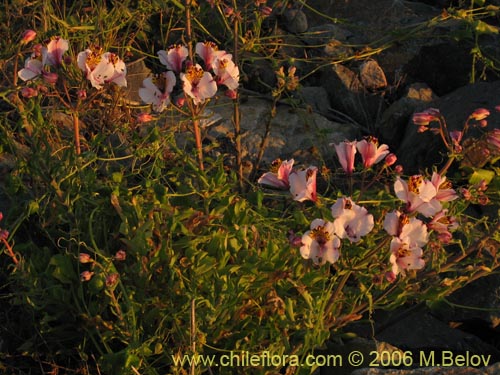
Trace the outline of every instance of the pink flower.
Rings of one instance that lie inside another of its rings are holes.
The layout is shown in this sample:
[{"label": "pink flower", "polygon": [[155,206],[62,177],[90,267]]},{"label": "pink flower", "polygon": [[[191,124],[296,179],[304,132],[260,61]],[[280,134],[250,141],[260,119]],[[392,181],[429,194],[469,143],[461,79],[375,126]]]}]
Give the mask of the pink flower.
[{"label": "pink flower", "polygon": [[58,36],[54,37],[51,41],[47,44],[47,64],[57,66],[62,64],[63,60],[62,56],[69,48],[68,41]]},{"label": "pink flower", "polygon": [[488,109],[482,108],[477,108],[469,117],[477,121],[480,121],[486,118],[490,115],[490,111]]},{"label": "pink flower", "polygon": [[431,179],[432,184],[436,187],[436,195],[435,197],[438,201],[443,202],[450,201],[454,200],[458,198],[458,196],[455,190],[451,188],[451,182],[447,181],[445,176],[441,176],[438,172],[433,172]]},{"label": "pink flower", "polygon": [[105,280],[105,283],[108,288],[110,288],[114,286],[117,282],[119,277],[118,273],[115,273],[108,275]]},{"label": "pink flower", "polygon": [[57,82],[58,78],[58,74],[52,72],[42,71],[42,76],[44,81],[49,84],[54,84]]},{"label": "pink flower", "polygon": [[398,176],[394,186],[396,196],[407,204],[406,208],[408,212],[412,212],[417,211],[427,217],[429,217],[441,210],[441,205],[437,199],[436,200],[437,189],[431,181],[426,180],[420,175],[415,175],[410,177],[408,183],[399,177]]},{"label": "pink flower", "polygon": [[171,70],[178,74],[182,71],[182,67],[183,63],[187,58],[189,53],[187,47],[180,45],[174,45],[166,51],[165,50],[161,50],[157,52],[161,63]]},{"label": "pink flower", "polygon": [[354,166],[356,150],[356,141],[351,142],[347,141],[344,141],[337,145],[334,144],[337,156],[341,165],[343,169],[348,175],[352,174],[354,170]]},{"label": "pink flower", "polygon": [[92,277],[94,274],[94,272],[87,271],[83,271],[80,275],[80,279],[82,282],[89,281]]},{"label": "pink flower", "polygon": [[271,15],[273,10],[271,7],[267,6],[262,6],[260,9],[260,13],[262,17],[267,17]]},{"label": "pink flower", "polygon": [[294,163],[294,159],[282,161],[278,159],[271,164],[271,171],[263,174],[257,181],[259,184],[263,184],[275,187],[281,189],[290,189],[289,176],[291,172]]},{"label": "pink flower", "polygon": [[392,273],[397,276],[400,272],[404,277],[406,274],[406,270],[421,269],[425,266],[425,262],[422,258],[423,254],[423,250],[417,246],[412,246],[404,242],[401,238],[395,237],[391,240],[390,249],[391,254],[390,257],[390,262],[392,265]]},{"label": "pink flower", "polygon": [[449,243],[452,238],[450,231],[454,230],[459,227],[455,217],[447,215],[448,210],[442,210],[434,216],[432,220],[428,224],[428,228],[433,231],[437,233],[439,239],[444,243]]},{"label": "pink flower", "polygon": [[335,263],[339,257],[339,251],[341,244],[340,239],[335,235],[334,230],[333,223],[320,219],[316,219],[311,222],[309,231],[305,232],[302,238],[302,245],[300,249],[301,256],[306,259],[312,259],[315,264]]},{"label": "pink flower", "polygon": [[395,173],[400,174],[404,173],[403,172],[403,166],[401,165],[396,165],[394,168]]},{"label": "pink flower", "polygon": [[124,261],[126,258],[126,252],[123,250],[118,250],[115,255],[115,260],[120,261]]},{"label": "pink flower", "polygon": [[417,125],[422,126],[426,126],[430,124],[431,122],[438,121],[441,115],[439,109],[431,108],[430,108],[422,112],[416,113],[415,112],[412,118],[413,122]]},{"label": "pink flower", "polygon": [[87,97],[87,91],[85,89],[81,89],[77,91],[77,95],[80,100],[85,100]]},{"label": "pink flower", "polygon": [[146,78],[143,82],[143,87],[139,89],[139,95],[144,102],[153,106],[153,110],[157,112],[161,112],[171,103],[170,95],[176,83],[176,77],[172,71],[168,71],[159,76]]},{"label": "pink flower", "polygon": [[239,70],[238,68],[231,59],[231,55],[225,55],[222,57],[216,59],[213,65],[213,69],[216,76],[216,82],[220,85],[224,85],[230,90],[237,90],[239,83]]},{"label": "pink flower", "polygon": [[205,100],[214,96],[217,91],[217,85],[211,74],[208,72],[203,71],[200,65],[196,64],[197,65],[190,66],[185,73],[181,73],[180,77],[183,82],[183,89],[186,95],[192,98],[195,105],[202,104]]},{"label": "pink flower", "polygon": [[30,57],[25,60],[24,68],[18,71],[18,77],[24,81],[30,80],[35,78],[42,74],[44,67],[46,55],[45,49],[43,54],[39,55],[34,52]]},{"label": "pink flower", "polygon": [[362,237],[369,233],[374,228],[374,222],[373,215],[369,214],[367,209],[356,204],[348,196],[343,198],[339,198],[331,207],[332,216],[335,218],[334,223],[334,231],[342,239],[347,238],[351,242],[356,242],[360,241]]},{"label": "pink flower", "polygon": [[397,237],[412,246],[423,247],[428,241],[428,233],[426,225],[420,220],[414,217],[410,217],[398,211],[392,211],[385,216],[383,226],[387,233],[392,236]]},{"label": "pink flower", "polygon": [[207,41],[205,42],[200,42],[196,44],[195,48],[195,52],[203,59],[206,69],[208,70],[213,68],[213,65],[216,60],[217,59],[227,54],[223,49],[219,51],[217,45],[212,42]]},{"label": "pink flower", "polygon": [[154,119],[152,115],[148,113],[143,112],[141,113],[140,113],[136,116],[137,122],[142,123],[144,123],[152,121]]},{"label": "pink flower", "polygon": [[21,42],[22,44],[26,44],[32,41],[36,38],[37,33],[33,30],[32,29],[28,29],[23,32]]},{"label": "pink flower", "polygon": [[292,171],[289,176],[290,191],[292,195],[294,200],[301,202],[306,200],[310,200],[316,202],[317,198],[316,187],[316,183],[317,167],[312,166],[304,170],[298,171]]},{"label": "pink flower", "polygon": [[384,144],[378,146],[378,142],[377,138],[373,137],[369,137],[358,142],[357,141],[356,147],[361,155],[363,160],[363,164],[365,168],[369,168],[373,165],[381,161],[385,156],[389,154],[389,147]]}]

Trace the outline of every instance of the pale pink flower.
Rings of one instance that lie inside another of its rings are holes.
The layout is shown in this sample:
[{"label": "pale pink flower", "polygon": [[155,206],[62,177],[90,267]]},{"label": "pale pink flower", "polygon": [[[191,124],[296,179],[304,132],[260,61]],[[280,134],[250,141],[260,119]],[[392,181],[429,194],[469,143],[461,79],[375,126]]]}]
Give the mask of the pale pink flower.
[{"label": "pale pink flower", "polygon": [[409,178],[408,183],[398,176],[394,186],[396,196],[407,204],[406,208],[408,212],[412,212],[416,211],[427,217],[430,217],[442,209],[441,204],[436,198],[437,190],[431,181],[426,180],[420,175],[414,175]]},{"label": "pale pink flower", "polygon": [[114,70],[113,74],[109,78],[105,79],[105,83],[113,83],[119,86],[123,87],[127,87],[127,82],[125,77],[127,71],[126,66],[123,60],[119,58],[116,54],[109,52],[104,53],[104,58],[108,60],[111,65],[113,66]]},{"label": "pale pink flower", "polygon": [[195,52],[203,59],[206,69],[208,70],[213,68],[213,65],[217,58],[224,56],[227,53],[223,50],[219,50],[216,44],[207,40],[206,42],[198,42],[195,47]]},{"label": "pale pink flower", "polygon": [[43,49],[40,55],[34,52],[30,57],[25,60],[25,64],[23,68],[18,71],[18,77],[24,81],[30,80],[35,78],[41,75],[43,71],[46,60],[46,51],[47,50]]},{"label": "pale pink flower", "polygon": [[368,234],[374,228],[374,220],[373,215],[369,214],[367,209],[356,204],[348,197],[338,198],[331,208],[332,216],[335,218],[334,223],[334,232],[341,238],[347,238],[351,242],[356,242],[360,241],[362,237]]},{"label": "pale pink flower", "polygon": [[115,66],[108,60],[109,55],[104,54],[101,48],[97,46],[91,46],[91,47],[79,53],[77,57],[77,63],[79,68],[86,74],[86,78],[90,81],[93,87],[97,89],[102,89],[105,81],[109,79],[115,75]]},{"label": "pale pink flower", "polygon": [[445,176],[441,176],[438,172],[433,172],[431,179],[432,184],[436,187],[436,195],[435,197],[438,201],[443,202],[450,201],[454,200],[458,198],[458,196],[455,190],[451,188],[451,182],[447,181]]},{"label": "pale pink flower", "polygon": [[202,104],[205,100],[214,96],[217,91],[217,84],[210,73],[203,70],[200,65],[198,64],[188,67],[186,73],[181,73],[180,77],[183,82],[183,89],[186,95],[192,98],[195,105]]},{"label": "pale pink flower", "polygon": [[32,41],[36,38],[37,33],[33,30],[32,29],[28,29],[23,32],[21,42],[22,44],[26,44]]},{"label": "pale pink flower", "polygon": [[68,41],[58,36],[53,37],[47,45],[47,64],[57,66],[62,64],[63,60],[62,55],[69,49],[69,45]]},{"label": "pale pink flower", "polygon": [[426,225],[420,220],[414,217],[410,217],[396,210],[385,215],[383,226],[387,233],[392,236],[400,238],[411,246],[423,247],[428,241],[428,233]]},{"label": "pale pink flower", "polygon": [[239,83],[239,71],[238,67],[228,56],[232,55],[226,55],[216,59],[213,65],[214,74],[216,75],[216,82],[220,85],[224,85],[230,90],[237,90]]},{"label": "pale pink flower", "polygon": [[143,87],[139,89],[139,95],[144,102],[148,104],[152,104],[154,112],[162,112],[170,104],[171,100],[170,95],[175,85],[176,81],[175,74],[171,71],[162,73],[160,76],[146,78],[143,82]]},{"label": "pale pink flower", "polygon": [[276,159],[271,165],[271,171],[265,173],[258,179],[258,183],[267,185],[272,186],[276,188],[283,189],[290,189],[289,177],[294,163],[294,159],[287,160],[283,161],[280,159]]},{"label": "pale pink flower", "polygon": [[316,183],[317,167],[311,166],[305,170],[297,171],[292,171],[289,176],[290,191],[292,195],[294,200],[301,202],[306,200],[310,200],[316,202],[317,198],[316,187]]},{"label": "pale pink flower", "polygon": [[182,71],[182,67],[184,62],[187,58],[189,54],[188,50],[185,46],[181,45],[174,45],[166,51],[165,50],[161,50],[157,52],[160,62],[168,68],[178,74]]},{"label": "pale pink flower", "polygon": [[80,279],[82,282],[89,281],[92,277],[94,274],[94,272],[87,271],[83,271],[80,275]]},{"label": "pale pink flower", "polygon": [[387,145],[383,144],[379,146],[378,143],[378,139],[374,137],[369,137],[357,142],[356,147],[362,157],[364,167],[368,168],[377,163],[381,161],[385,156],[389,154],[389,148]]},{"label": "pale pink flower", "polygon": [[348,175],[352,174],[354,170],[354,166],[356,150],[356,141],[351,142],[347,141],[344,141],[339,144],[334,144],[337,156],[341,165],[343,169]]},{"label": "pale pink flower", "polygon": [[304,233],[301,240],[302,244],[300,251],[302,257],[306,259],[311,259],[316,264],[322,265],[328,262],[332,264],[338,260],[341,243],[340,239],[335,235],[333,223],[320,219],[316,219],[311,222],[310,230]]},{"label": "pale pink flower", "polygon": [[425,262],[422,258],[423,254],[423,250],[417,246],[412,246],[405,242],[401,239],[397,237],[393,237],[391,241],[390,248],[391,255],[390,256],[390,262],[392,265],[392,273],[397,276],[400,272],[404,277],[406,274],[406,270],[421,269],[425,266]]}]

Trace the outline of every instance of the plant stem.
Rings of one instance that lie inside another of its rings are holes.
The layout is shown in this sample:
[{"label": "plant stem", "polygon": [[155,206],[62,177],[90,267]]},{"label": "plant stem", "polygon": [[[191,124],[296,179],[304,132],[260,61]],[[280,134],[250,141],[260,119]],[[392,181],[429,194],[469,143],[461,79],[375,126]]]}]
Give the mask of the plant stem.
[{"label": "plant stem", "polygon": [[199,165],[200,170],[202,171],[204,170],[203,159],[203,154],[202,145],[201,134],[199,124],[199,119],[197,118],[193,118],[193,123],[195,139],[196,146]]},{"label": "plant stem", "polygon": [[[193,298],[191,301],[190,322],[191,329],[190,330],[191,348],[194,356],[196,352],[196,324],[195,305],[195,301]],[[191,368],[191,375],[195,375],[195,361],[192,361]]]},{"label": "plant stem", "polygon": [[[240,191],[243,192],[243,169],[242,160],[241,137],[240,119],[239,102],[239,95],[236,91],[236,97],[233,101],[233,120],[235,131],[235,139],[237,155],[236,154],[237,160],[238,174]],[[233,49],[233,58],[235,65],[238,65],[238,32],[239,26],[238,19],[236,16],[234,20],[233,36],[233,40],[234,44]]]},{"label": "plant stem", "polygon": [[79,117],[77,112],[76,111],[72,113],[74,129],[74,137],[76,154],[79,155],[81,154],[80,140],[79,127]]},{"label": "plant stem", "polygon": [[18,265],[19,262],[12,248],[8,242],[5,238],[2,238],[2,241],[8,252],[8,254],[12,259],[15,265]]}]

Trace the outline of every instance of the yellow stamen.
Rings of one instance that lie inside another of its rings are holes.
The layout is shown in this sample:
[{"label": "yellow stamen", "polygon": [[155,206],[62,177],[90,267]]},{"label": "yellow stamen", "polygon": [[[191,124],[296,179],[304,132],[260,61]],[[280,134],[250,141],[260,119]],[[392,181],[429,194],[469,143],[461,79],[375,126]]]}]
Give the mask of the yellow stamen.
[{"label": "yellow stamen", "polygon": [[96,45],[94,45],[89,48],[90,49],[90,53],[88,54],[86,59],[86,63],[92,71],[98,65],[101,60],[101,57],[103,53],[103,49]]},{"label": "yellow stamen", "polygon": [[423,176],[419,175],[413,175],[415,176],[411,176],[408,183],[408,190],[417,194],[419,194],[420,190],[420,187],[423,182]]},{"label": "yellow stamen", "polygon": [[324,244],[330,240],[330,235],[326,230],[324,226],[318,226],[310,231],[309,236],[313,239],[317,241],[320,246],[324,245]]},{"label": "yellow stamen", "polygon": [[204,73],[203,69],[199,68],[195,66],[190,66],[187,70],[186,75],[187,79],[193,84],[195,84],[199,83],[202,78]]}]

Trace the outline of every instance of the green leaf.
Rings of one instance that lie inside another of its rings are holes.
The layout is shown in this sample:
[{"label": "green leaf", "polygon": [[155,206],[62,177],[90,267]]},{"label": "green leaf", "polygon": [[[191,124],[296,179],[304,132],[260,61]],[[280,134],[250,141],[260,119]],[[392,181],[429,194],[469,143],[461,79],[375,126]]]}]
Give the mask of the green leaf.
[{"label": "green leaf", "polygon": [[484,180],[488,185],[495,176],[495,174],[493,171],[484,169],[476,169],[472,174],[469,179],[469,183],[472,184],[477,184]]},{"label": "green leaf", "polygon": [[489,24],[482,21],[478,20],[475,25],[475,31],[480,34],[497,34],[500,32],[499,31],[498,27]]},{"label": "green leaf", "polygon": [[73,267],[72,261],[68,255],[60,254],[55,254],[51,259],[49,265],[53,266],[55,267],[52,273],[52,276],[61,282],[65,284],[70,284],[75,281],[79,281],[77,275]]}]

